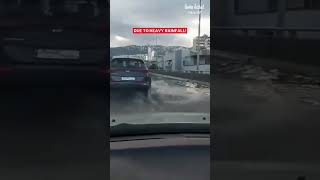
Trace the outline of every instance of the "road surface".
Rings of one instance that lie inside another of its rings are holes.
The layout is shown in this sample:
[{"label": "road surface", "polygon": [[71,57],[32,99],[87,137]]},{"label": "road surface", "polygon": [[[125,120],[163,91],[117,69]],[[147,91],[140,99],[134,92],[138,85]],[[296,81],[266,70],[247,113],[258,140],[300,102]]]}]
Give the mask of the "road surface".
[{"label": "road surface", "polygon": [[320,149],[319,145],[320,131],[320,107],[318,102],[320,99],[320,87],[301,84],[275,83],[269,80],[265,81],[249,80],[238,78],[216,77],[214,80],[214,92],[211,98],[213,101],[211,118],[213,125],[212,133],[215,135],[212,153],[214,178],[218,180],[231,179],[277,179],[281,180],[288,179],[314,179],[319,179],[320,175]]},{"label": "road surface", "polygon": [[38,88],[27,88],[3,90],[1,92],[0,111],[3,123],[8,123],[16,127],[26,128],[47,126],[47,128],[63,127],[74,128],[99,128],[102,122],[107,122],[106,116],[108,112],[117,114],[126,113],[167,112],[210,112],[210,92],[209,88],[199,88],[195,87],[191,84],[187,84],[181,81],[154,76],[152,79],[152,87],[151,94],[147,102],[142,95],[135,93],[129,93],[125,92],[117,93],[111,93],[110,100],[110,110],[108,107],[109,95],[107,89],[103,92],[88,91],[81,89],[72,88],[66,89]]},{"label": "road surface", "polygon": [[[230,67],[222,74],[217,73],[214,79],[214,91],[211,97],[213,102],[211,118],[213,119],[214,124],[213,128],[216,135],[214,156],[216,160],[234,161],[234,160],[257,161],[298,162],[320,162],[320,158],[318,140],[320,137],[320,87],[316,77],[305,77],[295,74],[290,75],[276,70],[272,70],[268,71],[261,68],[249,65],[234,68]],[[281,76],[281,73],[286,75]]]},{"label": "road surface", "polygon": [[[228,77],[216,75],[213,80],[212,93],[206,88],[197,88],[177,80],[159,77],[153,77],[150,101],[144,101],[140,95],[111,94],[110,101],[110,114],[158,112],[210,112],[213,126],[213,133],[216,137],[214,147],[214,159],[218,161],[237,161],[241,160],[263,162],[268,161],[291,162],[320,162],[320,149],[318,141],[320,137],[320,104],[320,86],[301,83],[296,84],[284,82],[277,82],[267,79],[255,80],[237,77]],[[9,167],[8,161],[14,166],[17,159],[25,163],[26,168],[30,162],[35,162],[33,158],[38,156],[40,165],[41,157],[48,157],[49,154],[56,155],[61,153],[58,158],[54,156],[43,161],[50,162],[55,162],[60,159],[67,160],[72,164],[72,159],[82,157],[82,161],[88,161],[101,156],[100,152],[94,152],[93,149],[103,149],[105,126],[108,122],[105,118],[107,114],[107,93],[98,94],[89,92],[84,94],[73,90],[48,90],[44,89],[30,90],[20,89],[13,92],[1,92],[0,111],[1,115],[3,144],[10,144],[10,146],[2,146],[2,153],[1,160]],[[80,152],[68,151],[71,147],[84,150]],[[83,144],[83,139],[92,145]],[[77,142],[73,144],[60,143],[64,142]],[[75,130],[69,137],[70,129]],[[90,151],[90,158],[85,158]],[[61,165],[51,165],[57,168]],[[6,156],[11,152],[13,156]],[[35,145],[39,146],[34,150]],[[91,129],[99,130],[95,132]]]},{"label": "road surface", "polygon": [[122,92],[112,92],[110,99],[110,113],[113,114],[144,113],[161,112],[199,112],[210,113],[210,89],[203,87],[195,87],[191,84],[185,82],[185,81],[166,78],[154,75],[152,78],[152,85],[151,94],[147,102],[144,97],[138,93]]},{"label": "road surface", "polygon": [[[1,171],[0,179],[7,179],[9,176],[12,179],[21,179],[21,176],[37,176],[44,180],[51,172],[68,178],[67,174],[85,179],[91,179],[85,177],[94,177],[104,173],[105,169],[102,168],[107,160],[105,136],[106,136],[108,120],[107,116],[109,110],[113,113],[119,114],[124,113],[167,112],[209,112],[211,107],[209,105],[210,99],[209,89],[203,88],[196,88],[183,85],[175,80],[153,77],[152,90],[149,102],[144,101],[142,97],[136,96],[126,96],[126,94],[120,94],[111,97],[110,105],[110,109],[107,106],[109,100],[107,91],[99,92],[74,89],[25,88],[1,90],[0,112],[1,116],[0,135],[2,137],[1,142],[0,159],[3,167],[7,167],[7,169]],[[41,172],[35,171],[41,166]],[[18,170],[21,175],[17,174]]]}]

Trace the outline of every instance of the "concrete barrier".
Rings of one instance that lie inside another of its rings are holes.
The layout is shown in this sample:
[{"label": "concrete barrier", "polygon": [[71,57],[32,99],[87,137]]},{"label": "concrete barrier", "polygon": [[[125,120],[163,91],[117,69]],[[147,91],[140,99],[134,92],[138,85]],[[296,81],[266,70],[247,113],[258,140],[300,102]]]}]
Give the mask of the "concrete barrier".
[{"label": "concrete barrier", "polygon": [[188,73],[184,72],[172,72],[160,70],[151,70],[152,73],[160,74],[165,75],[181,78],[190,80],[203,82],[210,83],[210,74],[201,74],[193,72]]}]

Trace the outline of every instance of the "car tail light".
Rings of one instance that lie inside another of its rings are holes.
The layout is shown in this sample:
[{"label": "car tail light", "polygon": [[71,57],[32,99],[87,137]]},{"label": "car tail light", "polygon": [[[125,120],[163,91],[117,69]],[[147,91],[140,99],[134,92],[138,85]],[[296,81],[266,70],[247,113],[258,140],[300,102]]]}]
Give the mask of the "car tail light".
[{"label": "car tail light", "polygon": [[139,72],[140,72],[148,76],[149,75],[149,71],[145,69],[139,69],[134,71]]},{"label": "car tail light", "polygon": [[148,78],[150,75],[150,74],[148,70],[141,70]]}]

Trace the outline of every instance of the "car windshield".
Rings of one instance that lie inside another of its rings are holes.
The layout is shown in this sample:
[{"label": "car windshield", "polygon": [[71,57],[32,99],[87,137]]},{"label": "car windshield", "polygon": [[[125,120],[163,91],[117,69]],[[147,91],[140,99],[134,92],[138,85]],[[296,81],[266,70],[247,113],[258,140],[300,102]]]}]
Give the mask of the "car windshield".
[{"label": "car windshield", "polygon": [[[127,4],[125,0],[111,0],[110,19],[110,56],[109,61],[111,66],[110,73],[110,85],[111,93],[110,102],[111,126],[116,126],[120,124],[161,124],[162,130],[167,128],[172,130],[172,126],[181,128],[186,127],[185,131],[188,132],[191,128],[182,124],[194,124],[194,128],[197,128],[198,124],[210,124],[210,79],[210,0],[202,0],[201,10],[202,26],[200,33],[200,37],[197,36],[198,26],[194,26],[199,22],[199,10],[189,8],[186,6],[199,6],[192,0],[180,1],[171,6],[166,6],[172,2],[168,0],[161,1],[155,0],[147,1],[145,0],[130,6],[126,6],[126,13],[123,13],[122,5]],[[156,28],[149,30],[156,34],[138,34],[134,33],[136,28]],[[165,27],[171,34],[165,33],[158,33],[165,30],[157,27]],[[145,126],[128,126],[134,128],[139,127],[140,133],[146,132],[140,128]],[[126,133],[127,126],[119,126],[124,127],[122,135]],[[189,30],[183,32],[183,27]],[[152,6],[146,6],[146,4],[152,4]],[[135,70],[139,68],[143,68],[143,70]],[[184,130],[177,128],[179,132]],[[166,9],[165,12],[160,9]]]}]

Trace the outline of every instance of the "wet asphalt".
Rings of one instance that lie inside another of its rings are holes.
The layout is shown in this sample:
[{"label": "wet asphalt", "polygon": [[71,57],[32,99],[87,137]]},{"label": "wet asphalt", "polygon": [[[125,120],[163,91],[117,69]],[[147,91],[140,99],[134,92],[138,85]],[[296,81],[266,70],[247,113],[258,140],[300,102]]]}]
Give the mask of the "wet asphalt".
[{"label": "wet asphalt", "polygon": [[148,97],[144,97],[143,95],[138,92],[132,92],[131,90],[119,92],[111,92],[110,103],[110,113],[113,114],[143,113],[170,112],[191,112],[210,113],[210,87],[195,87],[189,84],[183,83],[183,80],[178,80],[156,76],[152,76],[152,86],[150,94]]},{"label": "wet asphalt", "polygon": [[318,103],[320,96],[320,87],[305,84],[279,83],[268,80],[251,80],[239,78],[228,78],[221,76],[214,79],[214,91],[211,96],[212,102],[212,106],[211,121],[213,129],[212,131],[216,137],[214,141],[214,159],[218,161],[251,161],[286,162],[320,162],[320,146],[318,142],[320,135],[320,124],[319,120],[320,114],[320,107]]},{"label": "wet asphalt", "polygon": [[[98,168],[94,172],[83,171],[88,164],[92,163],[92,167],[102,162],[101,157],[107,158],[105,154],[105,136],[108,111],[112,114],[119,114],[155,112],[207,112],[211,112],[212,136],[214,140],[213,149],[213,159],[220,162],[240,161],[261,162],[292,162],[303,163],[320,161],[320,149],[318,141],[320,134],[320,125],[319,121],[320,111],[320,87],[306,84],[279,83],[267,80],[253,80],[215,76],[210,92],[209,88],[199,88],[185,85],[177,80],[159,77],[153,77],[152,88],[150,96],[146,101],[142,95],[132,93],[111,93],[110,102],[106,92],[90,92],[77,89],[60,90],[44,89],[18,89],[7,91],[1,91],[1,100],[0,105],[2,137],[1,160],[3,167],[16,169],[4,171],[3,177],[7,177],[19,169],[29,167],[29,171],[20,171],[29,174],[36,173],[36,167],[45,164],[42,172],[55,168],[57,173],[63,174],[69,168],[78,173],[83,172],[82,177],[88,177],[104,171]],[[82,163],[86,165],[81,167],[74,165]],[[47,173],[39,173],[44,177]]]},{"label": "wet asphalt", "polygon": [[54,179],[53,173],[60,179],[70,179],[70,177],[80,179],[89,179],[92,177],[105,177],[107,162],[109,163],[107,153],[108,147],[106,143],[109,123],[108,112],[118,114],[127,113],[164,112],[210,112],[210,93],[208,89],[189,87],[180,84],[175,80],[153,77],[152,89],[150,96],[147,100],[143,97],[136,93],[114,94],[112,93],[109,100],[109,93],[107,89],[94,90],[90,90],[75,88],[46,88],[42,87],[32,88],[26,87],[1,89],[0,97],[1,133],[0,165],[3,167],[0,175],[0,179],[21,179],[21,177],[33,177],[33,179]]}]

